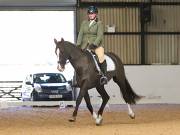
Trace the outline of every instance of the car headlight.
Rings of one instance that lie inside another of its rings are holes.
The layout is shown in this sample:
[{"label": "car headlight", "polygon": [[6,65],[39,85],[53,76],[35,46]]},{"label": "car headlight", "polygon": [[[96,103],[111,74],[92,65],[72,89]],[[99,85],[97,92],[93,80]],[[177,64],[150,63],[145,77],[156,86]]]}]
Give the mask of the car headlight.
[{"label": "car headlight", "polygon": [[66,90],[68,91],[72,91],[72,89],[71,85],[67,84],[69,85],[66,85]]},{"label": "car headlight", "polygon": [[35,83],[34,86],[35,91],[40,92],[42,92],[42,88],[41,88],[40,84]]}]

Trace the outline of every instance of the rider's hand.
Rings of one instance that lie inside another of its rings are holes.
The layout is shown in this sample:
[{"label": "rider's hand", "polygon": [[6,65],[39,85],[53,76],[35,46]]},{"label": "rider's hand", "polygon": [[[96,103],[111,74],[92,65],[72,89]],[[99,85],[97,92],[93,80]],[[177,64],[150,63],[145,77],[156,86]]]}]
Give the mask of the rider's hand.
[{"label": "rider's hand", "polygon": [[88,48],[91,50],[94,50],[98,47],[94,44],[90,44]]},{"label": "rider's hand", "polygon": [[80,45],[77,45],[77,48],[81,49],[81,51],[84,51],[84,49],[82,49]]}]

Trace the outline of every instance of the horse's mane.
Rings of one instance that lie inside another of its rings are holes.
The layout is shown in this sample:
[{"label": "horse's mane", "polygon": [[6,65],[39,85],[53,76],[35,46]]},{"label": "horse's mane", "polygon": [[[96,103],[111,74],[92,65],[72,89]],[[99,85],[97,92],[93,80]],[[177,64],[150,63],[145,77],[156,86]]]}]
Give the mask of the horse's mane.
[{"label": "horse's mane", "polygon": [[75,44],[69,41],[64,41],[66,44],[73,45],[75,46]]},{"label": "horse's mane", "polygon": [[80,50],[80,48],[79,48],[73,43],[68,41],[64,41],[66,45],[68,45],[72,46],[72,47]]},{"label": "horse's mane", "polygon": [[[70,53],[72,54],[73,53],[75,54],[73,56],[77,58],[78,57],[86,57],[90,60],[93,61],[93,59],[90,53],[88,52],[90,51],[85,50],[87,51],[84,51],[78,47],[76,47],[78,46],[68,41],[63,41],[65,42],[65,46],[69,46],[69,48],[72,48],[70,49],[74,51]],[[74,53],[75,52],[77,53]]]},{"label": "horse's mane", "polygon": [[79,52],[80,53],[84,53],[86,51],[82,51],[77,45],[73,43],[68,41],[64,41],[66,47],[67,45],[70,46],[75,52],[75,50]]}]

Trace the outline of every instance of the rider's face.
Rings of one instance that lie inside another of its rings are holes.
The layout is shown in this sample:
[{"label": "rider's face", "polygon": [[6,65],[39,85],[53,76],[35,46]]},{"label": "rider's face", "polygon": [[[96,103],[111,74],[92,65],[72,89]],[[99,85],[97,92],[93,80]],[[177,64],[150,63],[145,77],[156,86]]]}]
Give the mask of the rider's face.
[{"label": "rider's face", "polygon": [[90,20],[94,20],[96,18],[97,14],[95,13],[90,13],[92,14],[88,14],[88,16]]}]

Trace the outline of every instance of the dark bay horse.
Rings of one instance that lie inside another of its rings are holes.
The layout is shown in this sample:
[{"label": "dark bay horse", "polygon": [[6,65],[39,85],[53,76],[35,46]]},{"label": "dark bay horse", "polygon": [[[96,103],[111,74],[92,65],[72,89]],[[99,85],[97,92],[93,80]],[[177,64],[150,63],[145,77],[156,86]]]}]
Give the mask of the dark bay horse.
[{"label": "dark bay horse", "polygon": [[[102,117],[103,111],[110,97],[109,96],[105,90],[104,85],[100,85],[99,81],[100,79],[100,75],[99,75],[92,57],[88,51],[83,51],[77,47],[72,43],[65,41],[62,37],[61,41],[57,41],[55,38],[54,41],[56,45],[55,52],[57,56],[58,60],[58,65],[57,67],[59,71],[63,71],[65,69],[65,65],[68,59],[74,68],[77,75],[77,83],[80,88],[80,91],[76,101],[76,105],[72,117],[68,120],[72,122],[76,121],[77,112],[80,104],[83,98],[84,98],[88,108],[93,117],[96,121],[96,125],[100,125],[101,124],[103,119]],[[110,57],[113,61],[115,64],[115,70],[113,71],[107,72],[107,76],[108,80],[112,79],[113,77],[113,80],[120,88],[121,93],[123,98],[127,104],[128,108],[128,112],[130,117],[134,119],[135,115],[130,105],[132,104],[136,104],[136,101],[140,99],[141,97],[134,92],[131,87],[125,75],[124,67],[121,61],[118,57],[118,56],[113,53],[106,53],[106,55]],[[90,102],[90,98],[88,93],[89,92],[87,91],[92,88],[96,88],[99,94],[101,95],[102,99],[102,103],[98,111],[98,114],[95,113]]]}]

